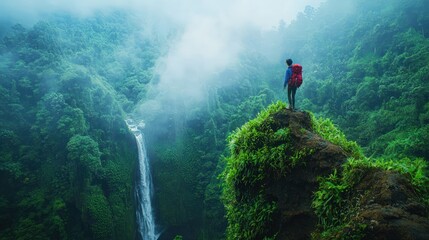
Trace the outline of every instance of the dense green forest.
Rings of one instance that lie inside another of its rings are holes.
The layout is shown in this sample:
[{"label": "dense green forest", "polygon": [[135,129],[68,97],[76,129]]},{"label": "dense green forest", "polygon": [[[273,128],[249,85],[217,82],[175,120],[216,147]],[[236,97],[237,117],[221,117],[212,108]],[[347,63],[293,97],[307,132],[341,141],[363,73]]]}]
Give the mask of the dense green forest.
[{"label": "dense green forest", "polygon": [[[0,174],[2,185],[0,197],[1,207],[1,239],[117,239],[134,237],[135,220],[132,191],[133,181],[133,170],[136,163],[137,153],[133,138],[128,132],[124,120],[124,108],[113,86],[107,84],[105,73],[97,72],[103,64],[98,58],[106,59],[104,50],[112,49],[127,33],[117,25],[126,19],[121,14],[104,20],[99,25],[96,20],[80,21],[66,18],[54,19],[49,22],[39,22],[29,29],[15,24],[1,40],[2,61],[1,66],[1,157]],[[83,37],[88,40],[84,42],[77,40]]]},{"label": "dense green forest", "polygon": [[[183,99],[160,103],[160,110],[151,112],[143,108],[156,94],[156,87],[159,82],[158,62],[172,47],[183,29],[175,25],[161,34],[142,34],[147,26],[126,12],[120,11],[80,18],[69,15],[56,15],[30,26],[15,24],[1,24],[0,58],[0,177],[2,184],[0,191],[0,239],[134,239],[135,227],[133,188],[137,154],[135,143],[124,122],[127,115],[146,120],[145,131],[153,173],[156,222],[162,232],[161,239],[173,239],[177,234],[189,239],[224,239],[227,224],[224,207],[221,200],[222,184],[219,176],[225,168],[225,158],[230,154],[225,145],[227,136],[275,100],[286,100],[283,90],[284,60],[289,57],[304,66],[304,83],[297,93],[298,108],[329,118],[351,139],[362,146],[367,156],[405,157],[429,159],[429,39],[428,2],[424,0],[354,1],[327,0],[317,8],[307,7],[292,23],[282,23],[275,29],[263,31],[251,30],[239,56],[240,61],[217,73],[204,89],[202,102],[190,104]],[[263,49],[268,44],[277,51],[274,57]]]},{"label": "dense green forest", "polygon": [[421,1],[410,2],[406,1],[377,2],[357,1],[355,10],[342,16],[340,12],[335,19],[326,16],[323,9],[334,8],[335,1],[329,1],[310,19],[316,20],[320,27],[312,32],[303,48],[299,50],[302,55],[312,51],[311,57],[304,60],[317,75],[310,74],[311,82],[304,88],[305,108],[330,117],[341,126],[349,137],[365,147],[368,154],[383,155],[402,155],[428,158],[428,150],[425,146],[427,142],[428,122],[427,116],[428,110],[428,43],[427,34],[429,19],[423,12],[428,8],[428,3]]}]

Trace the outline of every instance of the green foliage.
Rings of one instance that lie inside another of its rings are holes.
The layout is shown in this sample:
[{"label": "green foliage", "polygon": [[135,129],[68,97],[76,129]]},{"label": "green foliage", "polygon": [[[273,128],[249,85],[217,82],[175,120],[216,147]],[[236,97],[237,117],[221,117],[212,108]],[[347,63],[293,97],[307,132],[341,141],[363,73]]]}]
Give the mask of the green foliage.
[{"label": "green foliage", "polygon": [[343,193],[347,188],[349,186],[341,182],[341,178],[338,177],[336,169],[333,173],[328,176],[329,177],[319,179],[320,184],[319,189],[314,195],[314,199],[312,205],[315,210],[316,215],[319,216],[320,223],[323,227],[327,229],[337,225],[344,221],[344,216],[342,216],[343,212],[342,208],[344,204],[342,197]]},{"label": "green foliage", "polygon": [[16,237],[17,236],[19,236],[15,239],[24,240],[36,239],[39,240],[46,239],[48,238],[44,232],[43,225],[43,224],[38,223],[33,220],[29,218],[24,218],[26,219],[20,220],[14,233]]},{"label": "green foliage", "polygon": [[[428,152],[414,136],[420,135],[427,124],[420,121],[426,117],[429,90],[428,79],[429,42],[427,37],[429,17],[421,10],[429,5],[424,0],[412,1],[404,1],[400,0],[390,1],[385,0],[374,3],[365,0],[355,1],[353,11],[335,1],[327,1],[310,17],[292,24],[282,33],[289,37],[299,25],[302,38],[300,45],[307,48],[297,50],[293,57],[300,59],[307,68],[305,79],[307,79],[302,88],[305,100],[305,105],[309,110],[328,117],[338,124],[348,137],[358,142],[369,155],[398,157],[411,156],[428,159]],[[286,41],[293,41],[286,37]]]},{"label": "green foliage", "polygon": [[[273,104],[263,111],[259,113],[257,117],[249,121],[245,124],[238,130],[228,137],[229,145],[230,150],[231,148],[231,154],[237,154],[243,151],[247,151],[251,152],[256,150],[260,148],[265,142],[267,145],[271,145],[270,138],[274,133],[271,127],[273,120],[272,114],[279,111],[281,109],[287,106],[283,103],[279,101],[275,104]],[[281,131],[274,135],[278,138],[273,140],[273,145],[276,141],[283,140],[282,137],[287,137],[287,130],[278,130]]]},{"label": "green foliage", "polygon": [[240,204],[235,204],[227,205],[227,218],[229,222],[227,230],[227,239],[235,239],[239,240],[243,239],[267,239],[265,236],[268,234],[266,226],[273,224],[272,216],[276,209],[276,204],[261,198],[261,196],[257,196],[256,198],[248,201],[248,202]]},{"label": "green foliage", "polygon": [[330,119],[326,118],[316,118],[312,113],[312,122],[314,131],[325,139],[336,145],[342,147],[344,151],[346,151],[351,157],[355,158],[359,158],[363,157],[362,151],[356,142],[347,140],[345,134],[336,127]]},{"label": "green foliage", "polygon": [[[227,234],[227,239],[261,239],[265,237],[275,237],[275,233],[270,232],[267,226],[271,226],[276,212],[276,204],[265,198],[264,187],[276,178],[287,175],[289,171],[296,166],[305,165],[306,156],[313,154],[314,150],[305,148],[297,149],[292,147],[290,132],[290,128],[283,128],[278,125],[277,113],[285,109],[286,105],[279,101],[258,114],[256,118],[247,122],[228,137],[229,142],[230,156],[225,158],[226,164],[225,170],[221,175],[224,181],[223,190],[223,200],[226,208],[228,221]],[[349,187],[336,172],[327,177],[320,179],[320,190],[315,193],[313,205],[322,225],[327,229],[333,229],[347,221],[354,210],[347,205],[343,197]],[[355,142],[348,141],[343,133],[329,120],[312,116],[312,127],[315,132],[327,140],[343,148],[349,156],[364,157],[360,148]],[[360,225],[353,226],[349,224],[352,228],[360,228]]]},{"label": "green foliage", "polygon": [[[123,48],[121,44],[129,27],[126,17],[113,12],[110,16],[96,16],[78,20],[71,17],[61,16],[50,18],[27,29],[19,25],[13,26],[9,32],[5,30],[0,41],[0,123],[0,178],[5,186],[0,189],[0,203],[8,203],[0,212],[0,239],[123,239],[131,239],[135,233],[134,213],[132,198],[132,180],[136,157],[134,143],[130,139],[123,120],[123,111],[120,107],[124,98],[110,83],[116,83],[116,79],[106,78],[102,70],[108,62],[117,64],[122,72],[126,64],[120,64],[113,60],[114,49]],[[111,37],[113,32],[116,36],[115,40]]]},{"label": "green foliage", "polygon": [[290,169],[300,164],[306,164],[303,159],[313,151],[306,149],[297,150],[292,148],[290,133],[289,128],[280,128],[274,117],[276,113],[286,108],[285,104],[279,101],[259,113],[255,119],[251,120],[245,124],[228,137],[230,152],[230,157],[226,158],[226,166],[224,172],[220,175],[224,179],[223,192],[223,199],[226,209],[228,222],[227,235],[227,239],[260,239],[270,237],[275,238],[275,233],[273,233],[266,227],[273,224],[274,219],[274,214],[277,208],[276,204],[265,198],[263,191],[258,189],[264,189],[264,185],[268,183],[270,179],[286,175]]},{"label": "green foliage", "polygon": [[429,197],[429,179],[427,175],[428,163],[424,160],[419,158],[415,159],[405,158],[398,159],[378,158],[374,159],[368,158],[364,158],[359,160],[354,159],[350,159],[344,167],[346,172],[350,172],[354,168],[377,168],[387,170],[391,170],[400,172],[401,174],[409,176],[411,180],[411,182],[419,193],[421,193],[425,198]]},{"label": "green foliage", "polygon": [[[352,187],[361,181],[363,172],[368,172],[372,169],[379,169],[392,171],[396,171],[408,177],[410,181],[420,195],[421,201],[427,206],[429,206],[429,179],[427,173],[427,162],[421,159],[417,159],[413,160],[409,158],[395,159],[397,160],[380,158],[375,159],[365,158],[358,159],[350,158],[343,166],[341,175],[335,171],[327,177],[319,179],[319,189],[315,192],[312,204],[316,214],[319,218],[319,222],[322,232],[312,234],[314,239],[362,239],[366,226],[362,223],[351,221],[357,212],[358,204],[358,199],[350,199]],[[349,229],[346,231],[342,230]]]},{"label": "green foliage", "polygon": [[76,162],[86,170],[92,173],[97,173],[101,168],[100,156],[101,156],[98,145],[91,137],[87,136],[75,135],[77,136],[73,136],[67,144],[68,156],[69,159]]},{"label": "green foliage", "polygon": [[85,195],[83,205],[83,217],[89,224],[89,226],[93,239],[111,239],[114,235],[113,223],[112,214],[110,209],[109,204],[102,191],[99,187],[90,187]]},{"label": "green foliage", "polygon": [[[251,39],[254,43],[247,43],[246,52],[240,55],[240,64],[220,73],[217,78],[233,83],[225,85],[223,81],[207,87],[203,107],[184,110],[185,114],[169,115],[174,121],[165,124],[160,120],[166,112],[152,118],[160,122],[162,130],[155,128],[150,142],[157,147],[151,150],[154,163],[154,178],[157,192],[161,222],[174,223],[180,227],[192,224],[196,229],[190,238],[197,238],[198,233],[209,239],[219,239],[222,233],[213,237],[201,232],[214,228],[222,229],[224,210],[219,202],[220,188],[217,177],[226,163],[218,160],[224,152],[226,136],[251,118],[271,102],[284,96],[280,89],[283,72],[276,58],[268,58],[268,52],[257,53],[258,43],[270,43],[279,55],[288,55],[305,65],[305,82],[298,92],[298,105],[332,119],[347,136],[361,144],[366,153],[386,156],[390,159],[410,157],[429,159],[428,140],[429,107],[428,103],[429,17],[424,10],[429,8],[427,1],[384,0],[380,1],[358,0],[353,3],[353,11],[347,8],[349,3],[328,0],[318,9],[308,8],[290,24]],[[58,16],[36,24],[29,29],[16,25],[2,32],[0,44],[0,179],[5,183],[0,192],[0,202],[10,203],[0,211],[1,239],[15,239],[14,231],[24,236],[39,235],[54,239],[89,238],[90,234],[84,228],[90,224],[81,218],[83,197],[76,194],[89,191],[82,186],[103,186],[103,194],[109,204],[116,236],[111,238],[132,238],[134,232],[131,194],[134,156],[128,153],[136,150],[119,142],[130,143],[122,120],[123,112],[132,112],[139,101],[145,99],[150,85],[156,83],[157,77],[154,73],[156,59],[163,54],[169,45],[162,37],[140,39],[141,28],[133,23],[135,19],[119,11],[79,19],[69,16]],[[237,184],[256,184],[263,181],[264,163],[268,162],[281,175],[287,168],[300,164],[300,160],[312,152],[305,149],[298,151],[286,161],[270,161],[282,157],[290,147],[279,143],[289,137],[287,128],[266,133],[276,137],[269,139],[276,146],[275,151],[268,153],[268,148],[260,145],[268,137],[249,126],[237,142],[230,142],[232,152],[243,152],[235,170],[230,166],[230,176],[236,176],[238,169],[247,177],[235,180]],[[314,129],[357,159],[362,159],[361,150],[352,142],[348,142],[329,120],[316,119]],[[40,201],[38,193],[33,200],[24,193],[42,192],[50,199],[62,199],[66,207],[60,215],[50,208],[54,203]],[[18,203],[31,203],[38,207],[21,209]],[[79,142],[88,144],[93,147],[78,146]],[[179,208],[173,208],[176,202],[182,203]],[[258,165],[256,172],[247,170]],[[67,152],[67,143],[74,154]],[[249,178],[256,173],[256,180]]]},{"label": "green foliage", "polygon": [[81,109],[77,108],[71,109],[73,108],[68,108],[58,121],[58,125],[57,128],[60,132],[62,134],[70,138],[74,135],[80,134],[84,134],[87,132],[88,128],[83,112]]},{"label": "green foliage", "polygon": [[[229,132],[255,116],[262,108],[272,101],[274,94],[265,87],[257,86],[250,86],[246,83],[224,87],[209,88],[207,95],[207,106],[203,108],[194,108],[174,114],[169,115],[170,106],[148,122],[145,131],[149,144],[149,156],[153,164],[152,168],[155,191],[154,197],[159,212],[158,223],[164,226],[170,226],[183,230],[182,234],[184,238],[224,239],[226,224],[224,207],[220,199],[221,191],[221,181],[216,177],[224,170],[224,163],[219,160],[220,156],[227,154],[225,138]],[[262,72],[262,66],[259,71],[253,70],[240,77],[247,80]],[[187,231],[189,223],[194,226],[194,230]],[[251,93],[256,92],[259,94],[255,96]],[[250,65],[254,61],[247,60]],[[166,233],[165,234],[175,234],[178,232]],[[243,67],[248,72],[247,65]]]},{"label": "green foliage", "polygon": [[272,127],[274,123],[273,114],[282,109],[286,108],[285,104],[279,101],[275,104],[270,105],[267,109],[259,113],[255,119],[251,120],[245,124],[239,129],[228,137],[231,156],[227,159],[227,164],[224,176],[226,181],[234,186],[249,187],[263,183],[268,169],[274,169],[278,175],[284,174],[291,165],[296,165],[297,159],[289,159],[289,162],[285,161],[288,152],[292,152],[291,146],[287,143],[290,141],[289,133],[289,129],[285,128],[281,128],[275,131]]},{"label": "green foliage", "polygon": [[[201,208],[199,192],[196,187],[198,178],[198,172],[199,167],[197,164],[199,159],[197,153],[193,152],[191,144],[187,144],[183,146],[186,150],[185,152],[181,152],[181,150],[170,146],[161,145],[157,146],[163,150],[153,157],[156,159],[160,159],[160,161],[154,163],[154,168],[161,168],[164,170],[154,175],[154,181],[159,182],[163,188],[163,192],[155,192],[155,200],[160,204],[159,208],[166,225],[181,225],[185,219],[189,221],[196,221],[195,216],[192,212],[192,209]],[[178,189],[186,189],[193,192],[193,194],[182,194],[178,193]],[[181,139],[183,144],[188,139]]]}]

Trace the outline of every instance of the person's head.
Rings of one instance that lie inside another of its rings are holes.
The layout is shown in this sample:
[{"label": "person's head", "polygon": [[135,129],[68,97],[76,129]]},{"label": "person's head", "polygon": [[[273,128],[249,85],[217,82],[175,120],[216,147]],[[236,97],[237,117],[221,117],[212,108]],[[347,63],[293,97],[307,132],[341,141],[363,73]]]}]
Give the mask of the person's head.
[{"label": "person's head", "polygon": [[293,62],[292,59],[287,59],[286,62],[287,65],[290,66],[291,66]]}]

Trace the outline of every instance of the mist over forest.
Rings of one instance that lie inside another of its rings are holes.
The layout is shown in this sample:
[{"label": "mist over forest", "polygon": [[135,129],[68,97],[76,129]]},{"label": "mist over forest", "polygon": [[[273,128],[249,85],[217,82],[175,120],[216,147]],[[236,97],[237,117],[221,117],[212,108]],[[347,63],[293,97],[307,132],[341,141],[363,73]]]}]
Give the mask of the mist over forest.
[{"label": "mist over forest", "polygon": [[[144,135],[153,189],[151,196],[156,236],[152,239],[259,239],[262,235],[268,239],[283,239],[282,235],[262,230],[258,221],[249,236],[244,229],[258,213],[249,216],[233,209],[226,172],[231,170],[232,141],[244,124],[260,116],[263,111],[279,101],[288,104],[287,92],[283,87],[286,69],[285,60],[289,58],[303,66],[303,85],[297,89],[297,112],[311,112],[312,116],[328,119],[370,159],[382,159],[394,163],[404,159],[409,170],[415,162],[424,166],[429,159],[429,15],[429,2],[422,0],[364,0],[248,1],[108,0],[80,1],[17,0],[0,2],[0,182],[0,239],[142,239],[136,194],[139,178],[139,148],[132,130],[125,121],[130,119],[140,125],[138,132]],[[429,189],[423,188],[420,192],[427,211],[429,207]],[[419,183],[428,183],[426,166],[419,170]],[[326,231],[339,228],[319,224],[318,228]]]}]

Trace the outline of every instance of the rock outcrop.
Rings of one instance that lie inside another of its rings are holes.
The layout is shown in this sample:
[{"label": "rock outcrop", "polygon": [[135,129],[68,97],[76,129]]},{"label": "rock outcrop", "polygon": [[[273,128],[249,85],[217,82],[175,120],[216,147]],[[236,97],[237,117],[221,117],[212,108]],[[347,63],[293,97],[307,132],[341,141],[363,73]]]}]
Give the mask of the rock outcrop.
[{"label": "rock outcrop", "polygon": [[357,199],[356,205],[359,206],[354,217],[350,221],[359,222],[367,226],[364,230],[363,239],[371,239],[378,240],[387,239],[391,240],[412,239],[429,239],[429,223],[427,209],[421,201],[420,195],[416,191],[408,177],[395,171],[376,169],[372,169],[363,173],[361,178],[357,185],[352,188],[350,199]]},{"label": "rock outcrop", "polygon": [[[427,206],[421,189],[417,189],[410,176],[395,170],[387,170],[363,164],[347,164],[351,156],[363,158],[356,144],[348,141],[344,137],[330,122],[324,126],[307,112],[293,112],[285,108],[284,104],[278,103],[271,106],[255,119],[247,123],[230,137],[231,156],[227,160],[227,166],[223,175],[225,180],[224,200],[227,211],[228,224],[227,239],[385,239],[429,239],[429,224]],[[323,189],[321,182],[336,179],[331,188]],[[315,192],[319,193],[319,205],[315,204]],[[329,195],[333,188],[335,195]],[[346,165],[348,173],[344,170]]]},{"label": "rock outcrop", "polygon": [[340,147],[324,139],[313,131],[311,119],[309,114],[305,112],[293,112],[285,109],[273,114],[274,121],[280,123],[279,128],[288,128],[290,131],[290,141],[293,151],[289,154],[305,149],[310,149],[313,153],[304,155],[299,161],[303,164],[298,164],[294,167],[286,174],[274,179],[270,179],[268,184],[266,184],[265,193],[271,196],[277,202],[279,218],[278,225],[278,239],[310,239],[310,234],[314,231],[317,224],[317,218],[312,207],[313,194],[318,188],[318,177],[329,175],[334,169],[338,169],[347,159],[347,153]]}]

